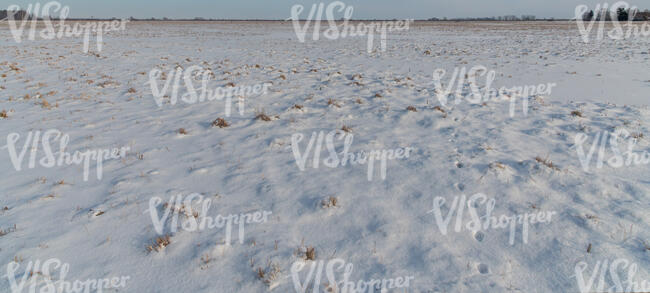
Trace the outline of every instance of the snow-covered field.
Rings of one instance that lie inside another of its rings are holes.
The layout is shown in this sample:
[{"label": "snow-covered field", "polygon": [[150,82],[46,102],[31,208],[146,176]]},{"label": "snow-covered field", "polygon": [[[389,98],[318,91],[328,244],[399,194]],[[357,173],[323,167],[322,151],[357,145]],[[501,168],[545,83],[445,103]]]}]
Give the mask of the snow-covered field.
[{"label": "snow-covered field", "polygon": [[[650,159],[643,161],[650,149],[650,38],[582,43],[575,24],[561,22],[509,23],[414,23],[408,31],[389,34],[386,51],[366,52],[367,37],[299,42],[290,22],[132,22],[125,31],[106,34],[101,52],[83,53],[81,38],[15,42],[5,22],[0,28],[0,146],[0,251],[1,271],[0,292],[12,292],[12,281],[26,278],[24,293],[60,279],[61,268],[33,268],[34,263],[55,259],[70,266],[64,281],[125,277],[124,283],[104,292],[293,292],[308,280],[320,292],[335,292],[332,276],[341,291],[345,263],[357,290],[370,282],[392,292],[580,292],[593,276],[589,292],[626,291],[628,274],[635,270],[634,280],[650,291]],[[470,103],[469,83],[454,102],[440,103],[453,68],[471,68],[479,65],[496,72],[493,88],[556,84],[548,94],[527,97],[527,109],[520,98],[508,91],[482,103]],[[201,68],[189,76],[197,90],[206,71],[210,87],[267,85],[266,93],[233,99],[228,111],[226,99],[187,103],[180,100],[188,91],[181,78],[177,102],[171,104],[171,85],[159,108],[154,92],[194,65]],[[474,202],[480,217],[493,202],[492,216],[548,213],[543,223],[517,224],[511,238],[510,228],[474,227],[467,203],[460,222],[453,213],[447,228],[444,224],[454,200],[483,193],[485,202]],[[84,181],[84,164],[55,163],[63,133],[70,137],[65,152],[122,149],[104,160],[89,160],[88,177]],[[340,161],[344,150],[356,154],[377,150],[402,156],[354,164],[335,161],[326,142],[331,131],[339,131],[330,139]],[[218,224],[173,229],[173,213],[165,220],[165,213],[175,209],[179,224],[209,218]],[[199,193],[204,199],[182,207],[172,200]],[[432,78],[435,69],[447,70],[439,88]],[[626,164],[629,143],[640,159]],[[33,136],[52,135],[44,144]],[[621,155],[617,157],[611,141],[617,142]],[[315,166],[314,150],[323,151]],[[149,79],[156,72],[154,90]]]}]

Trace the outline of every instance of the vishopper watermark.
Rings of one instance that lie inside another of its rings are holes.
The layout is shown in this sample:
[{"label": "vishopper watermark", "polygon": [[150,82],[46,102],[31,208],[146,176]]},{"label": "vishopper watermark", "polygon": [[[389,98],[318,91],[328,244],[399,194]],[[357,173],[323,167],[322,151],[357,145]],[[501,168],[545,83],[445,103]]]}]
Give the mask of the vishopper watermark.
[{"label": "vishopper watermark", "polygon": [[[10,285],[11,293],[21,293],[25,291],[26,285],[30,288],[26,292],[34,293],[39,292],[55,293],[96,292],[100,293],[106,291],[118,290],[121,288],[125,288],[130,276],[124,276],[109,278],[88,279],[84,281],[78,280],[70,281],[66,281],[66,277],[70,269],[70,265],[55,258],[43,261],[37,260],[28,262],[24,271],[18,279],[16,274],[20,268],[20,264],[12,261],[7,266],[7,273],[5,276],[8,280]],[[59,277],[55,279],[57,269]]]},{"label": "vishopper watermark", "polygon": [[[305,171],[306,163],[310,153],[313,149],[313,155],[312,166],[315,170],[320,167],[321,154],[324,142],[329,155],[327,158],[323,159],[323,165],[330,168],[335,168],[339,166],[354,165],[362,165],[367,164],[367,177],[368,181],[372,181],[374,173],[375,160],[379,161],[381,178],[385,181],[387,172],[387,160],[404,159],[409,158],[410,154],[415,148],[410,147],[393,149],[376,150],[372,150],[368,152],[362,151],[355,153],[349,152],[354,138],[353,134],[341,130],[331,131],[326,135],[323,131],[318,132],[313,132],[304,152],[301,152],[299,144],[306,137],[301,133],[296,133],[291,136],[291,146],[293,154],[297,164],[301,171]],[[335,144],[335,140],[344,141],[342,152],[338,153]]]},{"label": "vishopper watermark", "polygon": [[322,287],[322,292],[353,293],[361,293],[366,292],[370,293],[379,292],[389,292],[389,290],[394,290],[411,287],[411,283],[416,277],[410,276],[383,279],[359,280],[356,282],[350,280],[353,269],[353,264],[347,263],[342,259],[330,259],[326,264],[324,260],[314,261],[310,262],[310,267],[305,280],[301,282],[300,277],[300,273],[308,263],[304,261],[298,261],[293,263],[291,267],[291,275],[295,291],[299,293],[306,293],[311,285],[313,293],[321,292],[321,282],[324,272],[327,279],[327,285]]},{"label": "vishopper watermark", "polygon": [[[240,115],[244,115],[244,98],[248,96],[267,94],[270,83],[257,84],[252,86],[236,86],[232,83],[224,87],[209,88],[208,83],[214,79],[214,72],[197,65],[193,65],[186,69],[178,66],[174,69],[170,70],[168,74],[157,68],[152,69],[149,74],[149,83],[155,102],[159,107],[163,107],[163,99],[168,97],[171,105],[177,104],[182,78],[186,91],[180,98],[183,103],[192,104],[199,102],[223,100],[225,96],[225,116],[230,117],[232,105],[232,100],[235,95],[238,99],[238,106]],[[195,87],[194,82],[200,80],[200,89]],[[159,87],[158,80],[164,81],[163,88]]]},{"label": "vishopper watermark", "polygon": [[[625,166],[640,165],[645,165],[650,164],[650,155],[647,151],[639,152],[634,151],[640,139],[644,136],[638,133],[630,133],[627,129],[616,129],[612,134],[608,131],[597,132],[592,144],[587,154],[583,146],[589,138],[586,134],[581,133],[576,135],[574,141],[577,154],[582,167],[585,172],[589,172],[593,156],[598,148],[598,155],[596,164],[596,168],[601,169],[606,163],[613,168],[620,168]],[[624,153],[618,148],[619,140],[628,140],[627,149]],[[606,148],[608,141],[613,155],[607,159],[605,157],[607,154]]]},{"label": "vishopper watermark", "polygon": [[[44,155],[38,162],[42,167],[47,168],[60,167],[64,165],[83,165],[83,175],[84,181],[88,181],[91,161],[94,161],[96,165],[96,179],[101,180],[103,176],[103,161],[111,159],[118,159],[125,158],[130,147],[126,147],[107,149],[91,149],[83,151],[76,151],[72,153],[67,152],[66,149],[70,139],[69,135],[55,129],[46,130],[41,137],[41,131],[31,131],[29,132],[21,150],[17,152],[16,145],[20,138],[20,133],[10,133],[7,137],[7,144],[1,148],[7,148],[12,163],[16,171],[21,171],[27,150],[30,150],[28,168],[32,169],[36,167],[39,142],[42,147]],[[59,151],[54,153],[50,141],[59,141]]]},{"label": "vishopper watermark", "polygon": [[[625,259],[618,258],[610,263],[609,260],[597,261],[591,273],[586,272],[589,265],[587,262],[582,261],[576,264],[574,271],[576,280],[581,293],[596,292],[650,292],[650,280],[642,280],[640,283],[636,275],[639,270],[637,264]],[[626,272],[626,277],[619,276],[619,271]],[[585,279],[585,272],[587,275],[587,279]],[[609,280],[607,280],[607,275],[609,275]]]},{"label": "vishopper watermark", "polygon": [[[335,40],[341,38],[361,36],[367,36],[367,52],[372,53],[374,46],[374,41],[375,33],[380,33],[380,47],[382,52],[386,52],[387,42],[387,32],[408,30],[413,19],[394,21],[370,22],[369,23],[359,22],[355,25],[350,23],[354,9],[353,6],[348,6],[343,2],[339,1],[335,1],[328,4],[325,9],[325,3],[313,4],[308,16],[303,25],[300,22],[300,16],[304,10],[304,6],[299,4],[294,5],[291,9],[291,17],[286,20],[292,20],[295,33],[301,43],[305,43],[305,36],[311,25],[314,20],[312,38],[315,42],[320,39],[321,29],[321,24],[324,12],[329,27],[323,33],[324,37],[330,40]],[[337,23],[335,13],[343,13],[342,19],[343,23],[340,27]]]},{"label": "vishopper watermark", "polygon": [[[490,70],[486,67],[481,65],[470,67],[469,71],[465,66],[460,68],[456,67],[451,75],[446,87],[443,86],[442,79],[446,75],[447,71],[441,68],[434,70],[433,75],[434,87],[435,85],[434,93],[441,104],[445,107],[450,107],[449,98],[454,98],[453,104],[458,105],[462,102],[463,98],[472,104],[478,104],[497,100],[497,97],[509,98],[510,102],[510,107],[509,111],[510,117],[514,117],[516,108],[517,98],[522,98],[523,115],[527,116],[529,105],[529,97],[538,95],[547,96],[551,94],[552,90],[558,84],[552,83],[511,87],[513,88],[502,87],[498,89],[492,87],[497,75],[495,70]],[[485,76],[485,80],[484,84],[476,78]]]},{"label": "vishopper watermark", "polygon": [[[167,202],[162,205],[164,211],[162,217],[157,210],[163,201],[161,197],[152,197],[149,202],[149,208],[145,213],[149,212],[153,223],[154,228],[159,235],[164,235],[166,225],[169,225],[169,229],[173,234],[177,231],[179,226],[185,231],[189,232],[200,231],[207,229],[221,229],[225,227],[225,244],[230,246],[232,235],[233,225],[238,225],[238,235],[240,244],[244,244],[245,228],[245,224],[258,223],[266,223],[272,212],[268,211],[258,211],[250,213],[231,214],[226,216],[220,214],[213,217],[209,216],[209,210],[212,203],[212,199],[206,199],[201,195],[196,193],[192,193],[185,198],[181,195],[173,196]],[[193,209],[193,201],[196,205],[200,205],[200,209]],[[181,214],[184,219],[180,219]]]},{"label": "vishopper watermark", "polygon": [[[125,19],[109,21],[96,21],[83,23],[77,22],[72,25],[66,24],[66,20],[70,12],[69,6],[62,6],[61,2],[51,1],[42,5],[39,3],[29,4],[26,10],[26,16],[19,23],[15,18],[16,13],[20,10],[20,6],[16,5],[10,5],[7,12],[8,16],[7,20],[14,40],[18,43],[22,43],[26,25],[30,23],[27,39],[33,41],[37,38],[37,29],[39,18],[41,18],[45,26],[38,34],[42,40],[49,40],[83,36],[83,52],[88,54],[91,33],[96,35],[97,51],[101,52],[103,45],[103,35],[105,32],[118,31],[122,31],[126,29],[126,24],[130,21]],[[58,23],[52,23],[52,15],[57,12],[59,13],[57,17]]]},{"label": "vishopper watermark", "polygon": [[[494,229],[509,229],[509,244],[513,246],[515,242],[516,226],[521,224],[522,242],[528,244],[528,233],[530,225],[537,223],[550,223],[552,216],[557,213],[554,211],[548,212],[528,213],[510,216],[506,215],[500,215],[499,217],[492,215],[494,209],[497,201],[493,198],[488,199],[487,195],[480,193],[476,193],[468,199],[464,194],[461,197],[455,196],[446,216],[443,217],[442,208],[447,202],[445,198],[441,197],[434,198],[433,207],[428,213],[433,213],[438,228],[443,235],[447,235],[452,218],[456,212],[456,217],[454,231],[458,233],[465,229],[476,233],[483,230]],[[466,222],[463,226],[465,208],[467,208],[471,220]],[[476,209],[485,204],[485,214],[481,217]]]},{"label": "vishopper watermark", "polygon": [[[596,41],[602,41],[605,37],[605,24],[609,23],[614,27],[607,32],[606,36],[611,39],[618,40],[633,38],[650,37],[650,23],[644,21],[640,23],[635,21],[635,17],[639,11],[636,6],[630,6],[630,4],[624,1],[619,1],[610,6],[606,3],[596,5],[595,10],[589,10],[588,5],[580,5],[575,8],[575,20],[584,43],[589,43],[594,26],[598,21],[598,28],[596,34]],[[621,21],[625,21],[625,25],[621,25]],[[584,24],[588,21],[588,25]]]}]

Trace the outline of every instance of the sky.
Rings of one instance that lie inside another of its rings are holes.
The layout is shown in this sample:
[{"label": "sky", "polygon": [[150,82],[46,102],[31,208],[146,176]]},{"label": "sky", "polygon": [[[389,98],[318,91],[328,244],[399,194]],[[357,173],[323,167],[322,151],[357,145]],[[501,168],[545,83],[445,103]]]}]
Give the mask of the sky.
[{"label": "sky", "polygon": [[[127,18],[132,16],[138,18],[164,17],[175,18],[192,18],[197,17],[221,19],[288,19],[291,15],[291,6],[301,4],[306,7],[300,18],[305,18],[313,3],[331,3],[331,0],[314,1],[304,0],[115,0],[58,0],[64,5],[69,6],[71,18],[108,18],[112,17]],[[345,5],[354,7],[353,19],[426,19],[434,17],[441,18],[498,16],[507,15],[535,15],[539,18],[573,18],[576,6],[585,4],[593,10],[597,4],[607,3],[612,4],[617,1],[589,0],[344,0]],[[29,3],[44,3],[48,1],[22,0],[0,0],[0,9],[4,9],[13,4],[26,8]],[[642,9],[650,8],[650,0],[630,0],[629,3]]]}]

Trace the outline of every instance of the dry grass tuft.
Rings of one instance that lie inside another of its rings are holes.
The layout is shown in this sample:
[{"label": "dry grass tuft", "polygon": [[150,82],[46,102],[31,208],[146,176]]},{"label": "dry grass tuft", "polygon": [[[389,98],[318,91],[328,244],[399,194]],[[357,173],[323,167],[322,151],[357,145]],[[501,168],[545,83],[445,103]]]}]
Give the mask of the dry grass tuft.
[{"label": "dry grass tuft", "polygon": [[16,231],[16,226],[14,223],[14,226],[7,229],[6,230],[0,229],[0,237]]},{"label": "dry grass tuft", "polygon": [[51,109],[51,106],[48,101],[43,98],[40,103],[36,103],[39,104],[40,104],[42,108],[49,109]]},{"label": "dry grass tuft", "polygon": [[166,236],[159,237],[155,240],[153,244],[146,247],[147,251],[151,252],[154,251],[159,252],[171,243],[170,240],[170,236],[168,235],[164,235]]},{"label": "dry grass tuft", "polygon": [[137,92],[135,88],[129,88],[127,91],[127,93],[133,94]]},{"label": "dry grass tuft", "polygon": [[321,203],[322,207],[325,208],[337,207],[338,201],[339,200],[335,197],[331,196],[326,200],[323,200]]},{"label": "dry grass tuft", "polygon": [[264,270],[260,267],[258,267],[257,276],[260,280],[265,280],[265,274],[266,274]]},{"label": "dry grass tuft", "polygon": [[119,83],[112,81],[105,81],[98,84],[96,85],[100,88],[103,88],[114,87],[119,85]]},{"label": "dry grass tuft", "polygon": [[341,129],[343,131],[347,133],[353,132],[351,131],[353,130],[349,127],[345,125],[343,125]]},{"label": "dry grass tuft", "polygon": [[224,128],[230,126],[230,125],[225,119],[221,118],[218,118],[212,122],[212,126],[215,127]]},{"label": "dry grass tuft", "polygon": [[307,260],[312,260],[312,261],[316,259],[315,248],[311,246],[307,247],[304,253],[304,259]]},{"label": "dry grass tuft", "polygon": [[300,110],[303,109],[304,106],[303,105],[295,104],[292,106],[292,109],[296,109]]},{"label": "dry grass tuft", "polygon": [[490,151],[494,150],[494,148],[488,144],[485,144],[485,143],[481,145],[480,148],[486,151]]},{"label": "dry grass tuft", "polygon": [[537,162],[542,164],[548,167],[549,168],[554,169],[552,170],[560,171],[560,168],[556,166],[553,162],[547,159],[544,159],[538,156],[535,159]]},{"label": "dry grass tuft", "polygon": [[265,270],[260,267],[259,266],[256,272],[257,277],[268,286],[271,287],[275,281],[279,280],[281,276],[281,270],[279,266],[277,264],[273,263],[269,263],[269,264],[266,270]]},{"label": "dry grass tuft", "polygon": [[3,236],[4,236],[10,233],[11,232],[7,231],[0,229],[0,237]]},{"label": "dry grass tuft", "polygon": [[212,260],[210,254],[206,253],[201,258],[201,263],[200,268],[203,270],[207,269],[209,264]]},{"label": "dry grass tuft", "polygon": [[447,113],[444,109],[439,106],[435,106],[434,109],[434,110],[438,111],[442,113],[444,118],[445,118],[447,117]]},{"label": "dry grass tuft", "polygon": [[409,106],[405,109],[408,111],[415,112],[417,112],[417,108],[413,106]]},{"label": "dry grass tuft", "polygon": [[8,114],[7,114],[6,110],[2,110],[0,113],[0,118],[6,119],[8,118]]},{"label": "dry grass tuft", "polygon": [[499,162],[494,162],[490,164],[489,167],[493,169],[497,169],[504,170],[506,169],[506,166],[503,164]]},{"label": "dry grass tuft", "polygon": [[327,105],[330,106],[334,106],[338,108],[342,107],[341,106],[336,100],[329,98],[331,99],[328,99]]},{"label": "dry grass tuft", "polygon": [[265,122],[271,121],[271,119],[268,115],[267,116],[263,110],[262,111],[256,114],[255,119],[258,120],[267,121]]}]

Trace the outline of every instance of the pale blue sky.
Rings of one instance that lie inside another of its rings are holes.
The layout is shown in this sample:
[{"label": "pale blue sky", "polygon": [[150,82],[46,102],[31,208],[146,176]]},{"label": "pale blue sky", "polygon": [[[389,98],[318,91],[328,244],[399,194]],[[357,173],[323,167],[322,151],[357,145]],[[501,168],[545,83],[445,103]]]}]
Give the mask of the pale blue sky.
[{"label": "pale blue sky", "polygon": [[[299,0],[139,0],[60,0],[59,2],[70,7],[71,17],[125,17],[148,18],[152,17],[189,18],[198,17],[228,19],[287,19],[290,15],[290,8],[295,4],[304,4],[308,10],[312,3],[330,3],[330,0],[319,1]],[[388,18],[405,18],[424,19],[434,17],[470,17],[531,14],[541,17],[572,18],[577,5],[584,4],[593,9],[597,3],[606,3],[602,0],[351,0],[343,2],[354,7],[353,19]],[[0,0],[0,8],[7,8],[11,3],[25,7],[30,3],[44,3],[48,1],[22,0]],[[650,0],[632,0],[628,3],[644,9],[650,7]],[[611,4],[616,1],[607,1]]]}]

